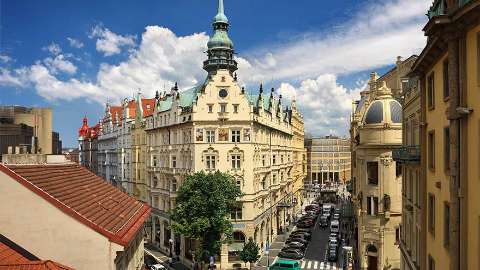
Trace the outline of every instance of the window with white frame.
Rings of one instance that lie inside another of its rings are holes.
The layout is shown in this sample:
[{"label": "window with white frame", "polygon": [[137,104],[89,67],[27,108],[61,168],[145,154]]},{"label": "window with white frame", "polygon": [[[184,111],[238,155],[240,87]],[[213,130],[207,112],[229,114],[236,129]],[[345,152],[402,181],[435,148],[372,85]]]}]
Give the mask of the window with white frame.
[{"label": "window with white frame", "polygon": [[215,143],[215,130],[208,130],[206,131],[207,143]]},{"label": "window with white frame", "polygon": [[241,167],[241,155],[237,154],[233,154],[235,155],[231,155],[231,161],[232,169],[235,170],[239,170]]},{"label": "window with white frame", "polygon": [[206,169],[209,170],[215,170],[216,168],[216,156],[214,155],[206,155],[205,158],[206,162],[205,166],[206,164]]},{"label": "window with white frame", "polygon": [[232,130],[231,133],[232,135],[231,136],[232,142],[236,143],[240,142],[240,130]]},{"label": "window with white frame", "polygon": [[233,104],[233,113],[238,113],[238,106],[240,105],[236,104]]},{"label": "window with white frame", "polygon": [[208,104],[208,113],[213,113],[213,104]]},{"label": "window with white frame", "polygon": [[176,168],[177,166],[177,161],[176,156],[172,156],[172,168]]}]

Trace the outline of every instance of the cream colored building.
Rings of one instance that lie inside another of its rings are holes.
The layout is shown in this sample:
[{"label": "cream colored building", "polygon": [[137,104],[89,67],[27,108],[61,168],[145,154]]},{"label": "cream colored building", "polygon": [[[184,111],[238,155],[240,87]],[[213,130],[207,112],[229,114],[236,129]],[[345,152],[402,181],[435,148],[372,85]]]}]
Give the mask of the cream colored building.
[{"label": "cream colored building", "polygon": [[423,30],[428,39],[427,44],[412,68],[413,75],[418,76],[421,106],[420,135],[421,163],[420,194],[422,209],[421,232],[421,259],[419,269],[447,269],[451,270],[480,269],[480,200],[478,194],[480,187],[479,145],[480,131],[480,21],[480,0],[442,1],[435,0],[428,12],[429,20]]},{"label": "cream colored building", "polygon": [[400,269],[400,251],[397,243],[399,238],[402,206],[401,195],[401,189],[402,177],[397,164],[392,159],[392,150],[402,144],[402,109],[400,103],[393,98],[391,90],[387,87],[385,81],[378,81],[377,73],[372,73],[368,89],[361,93],[361,100],[356,105],[352,117],[351,127],[352,149],[352,160],[353,200],[356,211],[356,252],[360,265],[360,269],[374,270],[379,269]]},{"label": "cream colored building", "polygon": [[219,12],[214,19],[214,33],[208,43],[208,58],[204,63],[204,68],[209,74],[202,84],[181,92],[176,84],[168,94],[158,96],[152,117],[147,118],[146,128],[148,153],[150,157],[148,161],[147,174],[151,184],[150,191],[153,210],[152,221],[152,242],[161,249],[178,256],[189,266],[195,243],[171,232],[169,225],[168,211],[175,207],[176,192],[187,174],[199,171],[212,172],[216,170],[229,173],[234,176],[243,194],[239,201],[239,208],[231,214],[234,232],[234,243],[223,247],[217,262],[221,268],[228,268],[241,262],[238,255],[246,239],[252,237],[263,249],[280,232],[286,227],[293,213],[298,210],[303,202],[302,192],[305,169],[303,140],[304,134],[303,120],[293,101],[289,108],[281,96],[275,96],[273,89],[265,94],[261,85],[254,95],[239,85],[236,74],[237,64],[233,57],[233,43],[228,37],[228,20],[223,11],[223,1],[219,0]]},{"label": "cream colored building", "polygon": [[143,233],[143,224],[150,214],[150,207],[140,202],[115,188],[85,168],[75,163],[67,161],[64,156],[46,155],[5,155],[5,164],[0,164],[0,190],[4,191],[0,197],[0,230],[2,234],[39,257],[58,261],[79,270],[105,269],[116,270],[120,269],[133,270],[141,269],[144,262]]},{"label": "cream colored building", "polygon": [[340,182],[344,183],[350,179],[351,175],[351,161],[350,140],[332,136],[328,136],[320,138],[310,138],[305,140],[305,145],[307,152],[307,175],[306,184],[323,184],[329,182]]}]

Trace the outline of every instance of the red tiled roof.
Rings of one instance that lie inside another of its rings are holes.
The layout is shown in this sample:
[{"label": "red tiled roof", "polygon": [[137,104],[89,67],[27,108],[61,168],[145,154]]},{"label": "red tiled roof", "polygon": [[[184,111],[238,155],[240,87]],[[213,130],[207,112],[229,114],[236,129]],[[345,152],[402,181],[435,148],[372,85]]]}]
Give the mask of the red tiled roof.
[{"label": "red tiled roof", "polygon": [[55,165],[6,165],[0,164],[0,171],[5,173],[49,202],[67,214],[105,236],[111,241],[126,247],[136,234],[150,214],[150,207],[112,186],[85,168],[73,163]]},{"label": "red tiled roof", "polygon": [[154,111],[155,101],[155,99],[142,99],[142,103],[144,115],[144,117],[147,117],[152,115]]},{"label": "red tiled roof", "polygon": [[47,269],[56,270],[72,270],[72,268],[65,266],[49,260],[44,261],[40,260],[33,255],[2,235],[0,235],[0,270],[49,270]]},{"label": "red tiled roof", "polygon": [[8,264],[2,265],[4,264],[0,263],[0,270],[73,270],[73,268],[68,267],[52,261],[48,260],[44,261],[35,261],[22,263]]},{"label": "red tiled roof", "polygon": [[112,123],[113,125],[117,124],[117,125],[122,123],[116,123],[116,121],[122,118],[123,110],[122,106],[111,106],[110,108],[110,112],[112,119]]}]

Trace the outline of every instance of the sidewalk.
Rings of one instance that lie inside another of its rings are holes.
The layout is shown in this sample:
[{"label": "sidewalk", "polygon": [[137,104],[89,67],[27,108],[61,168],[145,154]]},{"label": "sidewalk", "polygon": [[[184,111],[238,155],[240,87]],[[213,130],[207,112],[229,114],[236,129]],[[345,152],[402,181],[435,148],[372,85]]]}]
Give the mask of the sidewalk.
[{"label": "sidewalk", "polygon": [[155,249],[153,246],[146,243],[144,246],[145,253],[146,253],[154,257],[160,264],[164,265],[167,269],[172,270],[190,270],[190,268],[182,263],[177,261],[172,264],[172,266],[169,266],[169,257],[165,254]]}]

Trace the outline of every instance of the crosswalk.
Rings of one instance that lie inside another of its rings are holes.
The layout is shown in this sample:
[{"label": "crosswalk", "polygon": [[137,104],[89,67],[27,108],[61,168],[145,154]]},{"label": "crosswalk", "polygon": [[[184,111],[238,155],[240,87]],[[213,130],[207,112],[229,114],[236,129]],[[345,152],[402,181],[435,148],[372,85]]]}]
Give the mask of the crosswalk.
[{"label": "crosswalk", "polygon": [[311,260],[303,260],[301,263],[301,269],[310,270],[338,270],[342,269],[337,265],[337,262],[322,262]]}]

